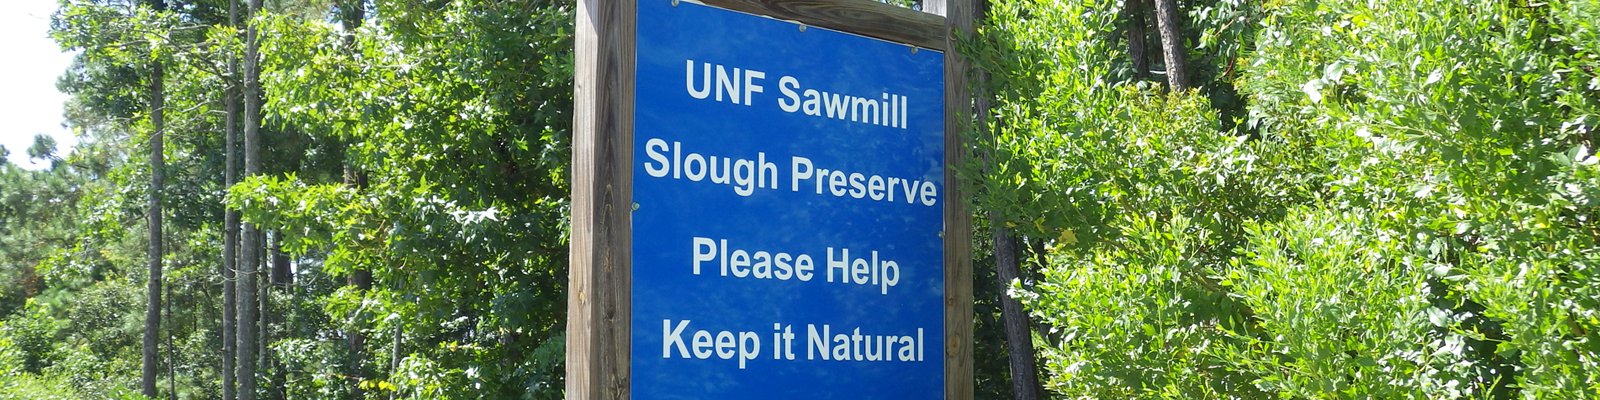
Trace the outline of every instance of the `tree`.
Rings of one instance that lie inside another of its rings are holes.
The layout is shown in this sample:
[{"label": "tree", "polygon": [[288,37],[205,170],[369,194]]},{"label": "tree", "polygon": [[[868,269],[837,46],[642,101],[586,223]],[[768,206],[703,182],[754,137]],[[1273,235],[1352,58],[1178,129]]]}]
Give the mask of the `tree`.
[{"label": "tree", "polygon": [[[68,112],[75,131],[86,138],[50,177],[82,176],[88,183],[62,179],[62,194],[83,190],[81,205],[44,207],[41,174],[17,174],[0,188],[10,201],[0,215],[63,216],[0,229],[0,273],[25,280],[27,267],[38,266],[36,284],[4,285],[5,327],[31,326],[24,341],[0,328],[0,369],[22,364],[39,366],[23,375],[0,375],[0,398],[21,379],[36,379],[65,396],[99,398],[140,390],[140,324],[122,324],[116,315],[136,315],[147,306],[146,223],[151,179],[144,151],[151,132],[148,77],[153,56],[164,66],[162,204],[164,332],[169,334],[168,380],[159,396],[212,398],[236,385],[240,396],[280,382],[292,398],[346,398],[355,393],[399,398],[560,397],[564,266],[565,143],[570,116],[571,2],[558,1],[379,2],[371,5],[377,18],[344,29],[326,17],[328,3],[254,5],[257,88],[233,101],[218,98],[249,79],[230,70],[228,59],[241,47],[220,0],[168,1],[169,12],[158,15],[136,2],[73,1],[59,12],[58,37],[85,54],[61,81],[75,97]],[[231,207],[257,232],[274,231],[273,242],[297,260],[293,291],[273,291],[260,277],[263,239],[239,231],[217,199],[226,189]],[[228,182],[229,140],[249,121],[257,120],[255,174]],[[229,324],[238,325],[227,349],[237,357],[252,343],[256,352],[230,369],[214,347]],[[16,231],[51,224],[68,227],[62,237]],[[350,334],[364,337],[359,366],[351,368]],[[224,109],[253,96],[255,115],[241,116]],[[370,272],[370,285],[350,284],[357,271]],[[213,300],[264,292],[246,303]],[[356,172],[349,186],[341,177],[341,164]],[[215,273],[219,252],[224,271]]]},{"label": "tree", "polygon": [[[257,224],[246,222],[242,234],[242,256],[245,264],[238,269],[237,303],[239,307],[237,327],[237,382],[239,400],[255,400],[257,393],[257,357],[259,308],[257,304],[257,276],[261,266],[263,246],[261,242],[262,233]],[[247,179],[261,174],[261,113],[262,95],[260,87],[260,29],[257,17],[262,9],[263,0],[249,0],[246,14],[251,21],[246,25],[244,59],[244,74],[242,78],[244,90],[244,114],[243,127],[245,147],[245,172]]]},{"label": "tree", "polygon": [[1013,398],[1019,400],[1032,400],[1040,398],[1039,393],[1031,324],[1021,302],[1011,294],[1011,286],[1017,283],[1021,276],[1018,243],[1018,239],[1011,230],[1005,227],[1003,221],[994,221],[998,223],[993,226],[993,249],[1000,295],[1001,311],[1005,333],[1012,384]]},{"label": "tree", "polygon": [[52,167],[62,159],[56,155],[57,149],[57,142],[52,136],[44,134],[38,134],[34,136],[32,145],[25,150],[30,160],[39,160],[51,162]]},{"label": "tree", "polygon": [[149,139],[151,180],[147,215],[149,227],[149,281],[147,287],[148,297],[144,339],[144,362],[142,384],[144,394],[149,397],[158,397],[156,385],[159,347],[158,339],[161,323],[162,258],[164,254],[162,228],[162,203],[165,166],[163,156],[164,114],[163,69],[158,62],[151,66],[150,87],[149,93],[152,131]]},{"label": "tree", "polygon": [[[359,56],[358,34],[365,19],[366,0],[341,0],[336,3],[337,16],[344,34],[343,39],[345,50],[352,57]],[[363,376],[363,367],[367,360],[366,335],[363,331],[364,326],[357,325],[348,331],[348,346],[351,357],[349,373],[354,376]],[[348,275],[346,284],[352,287],[359,293],[365,294],[372,289],[373,281],[372,270],[363,266],[356,266]],[[343,183],[356,190],[364,190],[368,184],[368,174],[358,169],[352,160],[344,160]],[[360,397],[363,391],[358,385],[353,395]],[[359,318],[359,315],[351,315],[352,319]]]},{"label": "tree", "polygon": [[[144,396],[155,398],[159,395],[156,385],[158,377],[159,347],[158,336],[160,332],[163,276],[164,237],[162,233],[163,193],[165,163],[164,158],[165,94],[163,89],[164,67],[159,57],[152,57],[149,67],[148,90],[148,106],[151,131],[148,139],[150,180],[147,217],[149,238],[147,300],[143,342],[143,363],[141,386]],[[166,3],[162,0],[154,0],[147,3],[154,13],[166,12]]]},{"label": "tree", "polygon": [[1148,75],[1150,70],[1147,49],[1146,12],[1143,6],[1147,0],[1124,0],[1122,4],[1126,27],[1127,52],[1131,67],[1133,70],[1132,79],[1141,80]]},{"label": "tree", "polygon": [[[973,132],[973,143],[993,157],[988,170],[970,170],[979,208],[999,215],[991,230],[1005,227],[1047,240],[1050,262],[1036,286],[1022,288],[1024,304],[1047,324],[1041,349],[1051,373],[1048,386],[1065,398],[1589,398],[1600,394],[1584,382],[1600,375],[1594,348],[1573,345],[1600,327],[1575,317],[1600,311],[1587,293],[1595,285],[1596,241],[1589,222],[1600,206],[1588,196],[1599,192],[1594,130],[1600,127],[1600,96],[1594,93],[1593,55],[1600,46],[1594,29],[1600,3],[1582,0],[1529,7],[1471,0],[1426,3],[1315,1],[1230,9],[1230,2],[1196,2],[1188,41],[1201,44],[1190,54],[1195,90],[1152,91],[1119,79],[1113,0],[997,2],[985,31],[968,44],[982,67],[996,76],[993,136]],[[1240,91],[1242,104],[1218,101],[1231,87]],[[1236,126],[1223,119],[1231,108],[1247,110]]]},{"label": "tree", "polygon": [[[367,185],[347,185],[340,178],[300,175],[247,180],[232,192],[231,204],[244,208],[245,218],[285,232],[284,251],[299,254],[337,254],[315,268],[331,276],[347,277],[358,271],[372,271],[372,289],[340,288],[314,298],[339,332],[357,332],[365,337],[361,381],[330,379],[314,370],[290,370],[303,378],[290,388],[291,393],[315,393],[321,397],[343,397],[358,391],[394,390],[399,396],[440,397],[535,394],[539,398],[559,398],[564,243],[558,235],[565,196],[565,140],[570,122],[570,2],[519,1],[505,2],[458,1],[430,6],[408,3],[377,2],[373,27],[347,31],[321,21],[278,18],[267,37],[262,85],[279,106],[271,114],[322,143],[351,143],[345,160],[369,177]],[[353,369],[347,340],[339,340],[341,352],[310,354],[285,361],[287,365],[339,365]],[[485,349],[468,357],[448,349],[451,342]],[[483,389],[470,394],[463,389],[470,369]],[[292,344],[325,350],[328,342],[301,339]],[[347,33],[358,34],[353,51]],[[482,117],[458,118],[464,112]],[[266,207],[265,200],[285,207]],[[379,389],[384,382],[398,389]]]},{"label": "tree", "polygon": [[1176,0],[1154,0],[1157,23],[1162,46],[1168,84],[1172,91],[1185,91],[1191,89],[1191,83],[1186,65],[1187,53],[1187,47],[1181,34],[1182,26]]},{"label": "tree", "polygon": [[[229,207],[224,211],[223,267],[220,275],[223,281],[221,322],[222,328],[222,361],[221,365],[222,395],[223,400],[236,400],[238,390],[237,379],[238,309],[239,301],[236,281],[240,258],[240,216],[236,209]],[[226,111],[224,128],[225,144],[225,164],[224,187],[229,189],[238,182],[238,147],[237,143],[242,110],[242,98],[237,55],[231,54],[226,57],[227,73],[225,97]],[[228,0],[228,27],[236,29],[239,25],[239,0]]]},{"label": "tree", "polygon": [[[210,212],[221,212],[220,204],[202,205],[206,184],[214,185],[206,160],[210,154],[222,155],[207,142],[206,135],[187,135],[212,130],[207,104],[216,97],[207,85],[222,76],[220,59],[214,51],[228,42],[208,40],[210,24],[219,22],[212,2],[139,1],[135,2],[67,2],[53,19],[53,35],[66,47],[85,50],[72,71],[57,84],[76,96],[69,114],[80,131],[103,130],[108,134],[143,134],[138,143],[149,145],[149,165],[130,171],[131,165],[121,164],[107,170],[97,165],[92,168],[120,180],[147,174],[148,184],[121,183],[149,196],[142,216],[147,220],[147,272],[139,274],[148,280],[145,299],[146,325],[144,335],[145,356],[139,387],[146,396],[157,396],[159,334],[168,334],[168,391],[176,391],[179,378],[175,372],[186,364],[201,364],[205,359],[179,360],[177,337],[202,331],[192,324],[181,326],[179,318],[198,315],[197,306],[180,305],[175,297],[193,297],[193,291],[209,291],[190,276],[193,236],[205,236]],[[108,225],[98,226],[94,243],[119,240]],[[182,111],[175,114],[167,110],[169,104],[179,104]],[[175,139],[167,134],[171,129],[185,133]],[[186,78],[168,81],[169,72]],[[131,118],[142,111],[147,117],[141,121]],[[186,291],[169,285],[189,286]],[[179,244],[168,243],[174,237]]]},{"label": "tree", "polygon": [[[9,163],[0,163],[0,315],[7,316],[25,314],[27,300],[40,295],[47,287],[38,265],[49,260],[59,249],[72,246],[78,221],[69,217],[77,206],[81,195],[80,187],[85,184],[83,174],[66,162],[54,162],[55,167],[37,171],[25,169]],[[23,357],[26,364],[43,367],[40,362],[49,358],[44,354],[30,353],[38,356]],[[53,148],[36,142],[34,149]],[[38,369],[19,364],[25,370]],[[0,340],[4,340],[4,334],[0,334]]]}]

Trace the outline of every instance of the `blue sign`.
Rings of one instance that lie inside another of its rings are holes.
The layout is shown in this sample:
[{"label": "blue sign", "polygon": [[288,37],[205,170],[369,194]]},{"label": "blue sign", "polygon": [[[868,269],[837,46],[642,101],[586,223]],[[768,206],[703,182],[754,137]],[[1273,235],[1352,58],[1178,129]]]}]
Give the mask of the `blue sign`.
[{"label": "blue sign", "polygon": [[633,170],[631,393],[635,399],[936,399],[944,397],[944,269],[942,233],[944,200],[944,63],[940,52],[690,3],[646,0],[639,1]]}]

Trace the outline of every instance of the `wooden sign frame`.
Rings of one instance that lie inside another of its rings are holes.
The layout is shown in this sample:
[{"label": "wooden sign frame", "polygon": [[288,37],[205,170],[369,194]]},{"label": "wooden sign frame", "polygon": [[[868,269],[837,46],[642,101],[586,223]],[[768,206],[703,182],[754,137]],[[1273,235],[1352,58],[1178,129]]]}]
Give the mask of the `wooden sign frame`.
[{"label": "wooden sign frame", "polygon": [[[574,400],[604,399],[617,400],[630,399],[631,249],[632,180],[637,0],[578,0],[576,28],[571,216],[566,363],[566,398]],[[950,166],[961,165],[967,158],[960,131],[969,124],[973,102],[967,86],[969,63],[955,51],[954,31],[970,32],[977,12],[974,0],[925,0],[923,12],[866,0],[702,0],[698,3],[942,51],[945,56],[945,179],[944,226],[945,294],[945,399],[964,400],[973,399],[971,222],[961,183]]]}]

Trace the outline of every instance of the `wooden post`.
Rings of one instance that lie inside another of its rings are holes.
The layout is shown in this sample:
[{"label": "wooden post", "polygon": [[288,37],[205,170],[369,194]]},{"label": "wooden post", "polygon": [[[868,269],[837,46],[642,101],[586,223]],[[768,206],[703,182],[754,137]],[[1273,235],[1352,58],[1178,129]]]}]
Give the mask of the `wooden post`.
[{"label": "wooden post", "polygon": [[978,13],[973,0],[929,0],[924,3],[924,10],[945,17],[946,26],[945,77],[946,136],[945,141],[946,172],[945,184],[948,195],[944,204],[945,220],[945,338],[946,400],[966,400],[974,398],[973,367],[973,301],[971,251],[971,214],[966,205],[965,184],[949,169],[965,162],[967,152],[960,133],[972,120],[972,100],[968,88],[969,62],[959,54],[954,44],[956,31],[971,35],[974,18]]},{"label": "wooden post", "polygon": [[632,152],[636,22],[636,0],[579,0],[577,7],[572,192],[572,225],[569,266],[566,389],[568,400],[630,399],[631,245]]}]

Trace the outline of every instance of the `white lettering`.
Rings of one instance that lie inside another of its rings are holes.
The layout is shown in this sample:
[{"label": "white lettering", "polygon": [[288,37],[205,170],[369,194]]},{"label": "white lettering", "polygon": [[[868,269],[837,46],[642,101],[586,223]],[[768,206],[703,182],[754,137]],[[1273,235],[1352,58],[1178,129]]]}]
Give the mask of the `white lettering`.
[{"label": "white lettering", "polygon": [[711,63],[704,63],[704,71],[701,88],[697,91],[694,86],[694,63],[691,59],[686,61],[686,89],[691,96],[696,99],[704,99],[709,95],[711,80]]},{"label": "white lettering", "polygon": [[765,73],[761,71],[746,70],[744,76],[744,90],[743,94],[744,98],[744,104],[748,106],[752,105],[752,93],[762,93],[765,91],[763,87],[754,83],[753,80],[765,79]]},{"label": "white lettering", "polygon": [[783,111],[793,113],[801,108],[800,95],[790,88],[798,88],[800,83],[794,78],[789,76],[785,76],[780,79],[780,91],[784,97],[778,99],[779,106]]},{"label": "white lettering", "polygon": [[644,166],[648,175],[659,178],[664,177],[669,173],[670,167],[667,156],[659,152],[655,149],[659,148],[663,151],[667,150],[667,143],[663,140],[653,138],[647,141],[646,148],[648,157],[655,161],[656,163],[646,162]]},{"label": "white lettering", "polygon": [[671,358],[671,350],[675,344],[682,358],[690,358],[684,343],[681,335],[690,322],[689,320],[682,320],[674,330],[669,319],[663,319],[663,358]]}]

